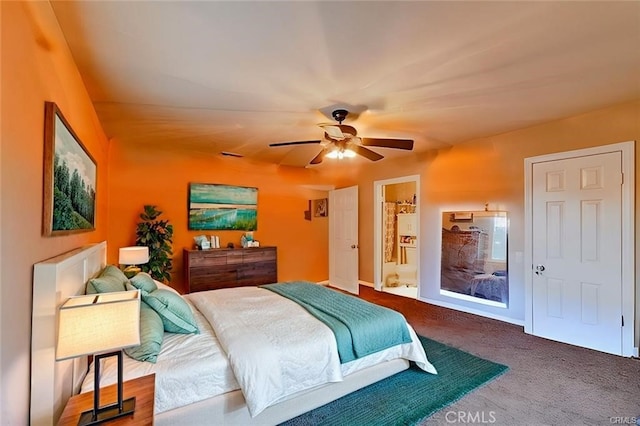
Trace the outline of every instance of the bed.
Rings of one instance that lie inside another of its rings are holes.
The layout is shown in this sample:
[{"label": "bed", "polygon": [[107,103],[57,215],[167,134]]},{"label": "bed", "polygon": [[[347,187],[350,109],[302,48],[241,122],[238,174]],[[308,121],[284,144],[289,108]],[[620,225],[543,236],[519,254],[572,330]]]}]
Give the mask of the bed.
[{"label": "bed", "polygon": [[[408,368],[410,360],[431,373],[437,373],[426,357],[413,329],[406,323],[410,341],[353,359],[345,358],[331,330],[295,302],[267,288],[245,287],[194,293],[181,297],[193,312],[199,333],[185,334],[165,333],[161,350],[156,363],[136,361],[125,356],[125,380],[156,373],[155,424],[277,424]],[[59,416],[69,396],[78,392],[93,389],[93,374],[87,374],[87,360],[54,362],[56,309],[69,296],[82,293],[88,279],[98,274],[105,266],[106,243],[102,242],[36,265],[34,269],[34,321],[33,332],[31,424],[52,424]],[[102,370],[101,387],[114,382],[116,368],[111,359],[107,359]],[[260,369],[260,365],[275,365],[282,370]],[[258,349],[258,343],[266,338],[266,349]],[[285,350],[270,350],[274,341]],[[251,330],[249,334],[237,331],[243,328]],[[162,290],[173,290],[156,282]],[[256,310],[256,303],[268,309]]]}]

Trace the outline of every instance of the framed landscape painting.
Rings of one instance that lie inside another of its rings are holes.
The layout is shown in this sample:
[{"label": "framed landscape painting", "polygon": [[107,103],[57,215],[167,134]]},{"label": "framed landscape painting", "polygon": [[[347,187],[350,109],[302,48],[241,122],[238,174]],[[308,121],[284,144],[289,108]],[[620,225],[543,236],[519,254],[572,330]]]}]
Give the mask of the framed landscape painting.
[{"label": "framed landscape painting", "polygon": [[97,164],[70,126],[55,103],[51,102],[45,102],[44,157],[44,182],[43,235],[48,236],[65,235],[75,233],[93,231],[95,227]]},{"label": "framed landscape painting", "polygon": [[257,188],[215,184],[189,183],[188,230],[232,230],[255,231],[257,227]]}]

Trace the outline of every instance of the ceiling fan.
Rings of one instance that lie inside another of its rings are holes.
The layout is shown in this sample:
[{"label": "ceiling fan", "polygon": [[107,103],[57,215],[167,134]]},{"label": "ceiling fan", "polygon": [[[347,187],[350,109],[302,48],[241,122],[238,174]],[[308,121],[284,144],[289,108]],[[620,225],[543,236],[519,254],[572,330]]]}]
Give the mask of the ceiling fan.
[{"label": "ceiling fan", "polygon": [[324,140],[313,140],[273,143],[268,146],[272,147],[310,144],[321,144],[323,147],[322,151],[311,160],[309,164],[320,164],[325,157],[330,158],[336,158],[353,157],[356,155],[360,155],[372,161],[377,161],[385,157],[365,147],[370,146],[390,148],[396,149],[412,150],[414,141],[409,139],[365,138],[358,137],[356,129],[349,125],[342,124],[348,115],[348,111],[344,109],[337,109],[332,112],[332,117],[339,123],[321,123],[317,125],[324,130]]}]

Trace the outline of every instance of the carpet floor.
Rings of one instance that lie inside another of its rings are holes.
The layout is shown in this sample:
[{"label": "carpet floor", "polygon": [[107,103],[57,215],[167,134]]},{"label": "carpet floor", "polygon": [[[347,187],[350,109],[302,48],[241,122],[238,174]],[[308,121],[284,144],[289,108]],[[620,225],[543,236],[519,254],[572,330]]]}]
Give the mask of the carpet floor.
[{"label": "carpet floor", "polygon": [[360,286],[360,298],[401,312],[419,334],[490,360],[509,366],[509,372],[498,379],[470,393],[453,404],[435,413],[420,423],[420,426],[444,426],[470,424],[491,424],[497,426],[525,425],[530,426],[600,426],[616,424],[635,424],[640,417],[640,359],[621,357],[553,341],[526,334],[521,326],[437,306],[418,300],[377,291],[367,286]]},{"label": "carpet floor", "polygon": [[288,421],[282,424],[287,426],[310,425],[347,425],[351,426],[364,425],[414,425],[439,410],[455,402],[468,393],[506,372],[509,368],[504,365],[483,359],[445,344],[420,336],[430,362],[439,370],[437,375],[427,373],[412,365],[409,369]]}]

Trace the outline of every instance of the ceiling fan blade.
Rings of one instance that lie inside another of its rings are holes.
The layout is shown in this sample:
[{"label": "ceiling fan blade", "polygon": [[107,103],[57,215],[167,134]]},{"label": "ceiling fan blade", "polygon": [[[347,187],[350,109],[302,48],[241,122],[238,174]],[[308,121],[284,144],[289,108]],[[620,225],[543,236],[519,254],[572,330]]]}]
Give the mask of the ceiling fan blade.
[{"label": "ceiling fan blade", "polygon": [[385,157],[381,155],[362,146],[354,144],[348,147],[357,154],[362,156],[372,161],[377,161]]},{"label": "ceiling fan blade", "polygon": [[395,139],[373,138],[361,138],[361,142],[363,146],[373,146],[391,148],[398,149],[411,150],[413,149],[414,141],[409,139]]},{"label": "ceiling fan blade", "polygon": [[338,125],[328,125],[320,124],[319,126],[323,128],[323,129],[332,139],[337,140],[341,140],[345,139],[345,135],[343,133],[341,129]]},{"label": "ceiling fan blade", "polygon": [[310,161],[310,164],[320,164],[323,160],[328,151],[327,149],[323,149],[319,154]]},{"label": "ceiling fan blade", "polygon": [[275,143],[269,144],[270,147],[287,146],[293,145],[314,144],[318,144],[322,142],[319,140],[309,140],[307,141],[299,141],[287,142]]}]

